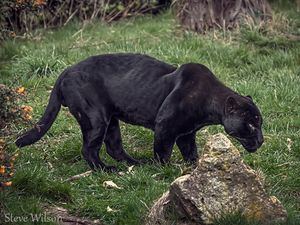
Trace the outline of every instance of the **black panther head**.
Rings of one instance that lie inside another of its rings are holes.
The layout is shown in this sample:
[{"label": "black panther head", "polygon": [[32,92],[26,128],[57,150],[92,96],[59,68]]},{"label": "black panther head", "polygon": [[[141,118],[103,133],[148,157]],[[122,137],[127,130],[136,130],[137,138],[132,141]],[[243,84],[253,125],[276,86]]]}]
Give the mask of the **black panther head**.
[{"label": "black panther head", "polygon": [[264,140],[261,128],[262,124],[262,118],[261,114],[259,110],[253,102],[250,96],[243,97],[234,95],[235,96],[230,96],[226,99],[225,106],[225,113],[224,111],[225,116],[223,120],[223,124],[226,132],[233,137],[239,141],[248,152],[254,152],[263,144]]}]

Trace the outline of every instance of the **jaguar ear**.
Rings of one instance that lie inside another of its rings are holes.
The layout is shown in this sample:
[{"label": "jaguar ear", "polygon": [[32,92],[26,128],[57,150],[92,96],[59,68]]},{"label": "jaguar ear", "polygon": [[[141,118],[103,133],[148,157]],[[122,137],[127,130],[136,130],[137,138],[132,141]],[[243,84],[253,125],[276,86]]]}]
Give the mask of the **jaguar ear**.
[{"label": "jaguar ear", "polygon": [[253,100],[251,96],[249,95],[245,96],[251,100]]},{"label": "jaguar ear", "polygon": [[239,107],[239,105],[237,101],[233,96],[229,96],[226,100],[225,107],[225,114],[227,115],[234,114],[232,113],[236,112]]}]

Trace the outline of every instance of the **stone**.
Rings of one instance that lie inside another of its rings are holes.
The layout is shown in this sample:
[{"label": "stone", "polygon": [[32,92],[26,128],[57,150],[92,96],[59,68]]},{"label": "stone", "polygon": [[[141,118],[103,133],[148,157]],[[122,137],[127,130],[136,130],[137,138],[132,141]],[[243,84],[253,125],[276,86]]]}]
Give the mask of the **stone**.
[{"label": "stone", "polygon": [[287,212],[275,196],[268,196],[264,188],[262,176],[244,163],[237,149],[224,134],[217,134],[208,139],[198,163],[196,169],[189,174],[178,178],[170,185],[170,190],[163,195],[151,208],[147,223],[152,225],[157,224],[169,224],[175,220],[177,224],[183,225],[206,224],[211,224],[217,219],[229,214],[234,214],[238,213],[247,218],[259,221],[263,223],[268,223],[276,221],[285,221],[287,217]]}]

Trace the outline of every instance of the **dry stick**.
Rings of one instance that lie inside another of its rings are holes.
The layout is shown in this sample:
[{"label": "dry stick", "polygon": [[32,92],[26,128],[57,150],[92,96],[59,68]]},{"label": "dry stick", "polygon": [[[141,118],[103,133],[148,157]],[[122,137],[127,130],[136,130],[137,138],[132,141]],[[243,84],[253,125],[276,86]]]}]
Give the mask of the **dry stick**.
[{"label": "dry stick", "polygon": [[24,20],[25,30],[27,34],[28,32],[27,21],[26,23],[27,19],[27,15],[25,11],[24,14]]},{"label": "dry stick", "polygon": [[142,9],[140,12],[142,14],[143,14],[151,10],[156,9],[159,7],[157,6],[150,6],[152,7]]},{"label": "dry stick", "polygon": [[126,8],[124,12],[123,11],[123,16],[126,16],[128,13],[130,9],[134,4],[134,2],[133,2],[127,7]]},{"label": "dry stick", "polygon": [[90,18],[91,20],[94,19],[95,15],[96,7],[97,1],[95,0],[94,3],[93,12]]},{"label": "dry stick", "polygon": [[71,181],[73,181],[79,179],[83,177],[86,177],[91,175],[93,171],[91,170],[88,171],[77,175],[75,175],[71,177],[66,179],[64,182]]},{"label": "dry stick", "polygon": [[74,16],[78,11],[78,9],[76,9],[66,21],[63,26],[66,26],[68,23]]},{"label": "dry stick", "polygon": [[69,17],[71,13],[73,8],[73,4],[74,0],[71,0],[71,4],[69,10]]},{"label": "dry stick", "polygon": [[101,9],[101,7],[98,7],[95,14],[94,18],[98,18],[97,17]]},{"label": "dry stick", "polygon": [[[54,20],[58,17],[56,16],[60,14],[58,13],[56,13],[54,17],[53,16],[52,20],[49,21],[48,24],[53,24],[51,23],[55,21]],[[65,1],[58,10],[57,12],[60,12],[63,7],[65,6],[66,2],[67,1]],[[60,16],[60,18],[61,18],[61,17]]]},{"label": "dry stick", "polygon": [[[221,11],[216,13],[219,13],[219,19],[220,17],[219,21],[222,22],[223,28],[224,30],[225,28],[224,29],[226,22],[225,23],[226,18],[226,14],[224,7],[224,6],[223,2],[219,5],[221,5]],[[227,7],[225,7],[226,9],[228,6],[227,4]],[[225,18],[224,20],[224,16],[225,14]]]},{"label": "dry stick", "polygon": [[42,16],[43,14],[43,21],[44,29],[48,28],[47,27],[46,22],[45,12],[44,10]]},{"label": "dry stick", "polygon": [[75,224],[80,225],[80,224],[84,225],[101,224],[97,221],[93,221],[87,218],[83,218],[71,215],[72,214],[69,214],[68,210],[63,208],[57,207],[49,207],[45,209],[46,213],[54,217],[59,218],[60,222],[66,222],[61,224],[63,224],[67,223],[68,224]]},{"label": "dry stick", "polygon": [[103,2],[104,9],[103,13],[101,17],[101,21],[104,21],[105,20],[106,10],[108,7],[109,2],[106,3],[105,0]]},{"label": "dry stick", "polygon": [[[118,11],[117,13],[110,18],[107,22],[109,23],[119,16],[121,14],[122,14],[123,11]],[[114,12],[115,12],[115,10],[111,11]],[[112,12],[111,14],[113,14]]]}]

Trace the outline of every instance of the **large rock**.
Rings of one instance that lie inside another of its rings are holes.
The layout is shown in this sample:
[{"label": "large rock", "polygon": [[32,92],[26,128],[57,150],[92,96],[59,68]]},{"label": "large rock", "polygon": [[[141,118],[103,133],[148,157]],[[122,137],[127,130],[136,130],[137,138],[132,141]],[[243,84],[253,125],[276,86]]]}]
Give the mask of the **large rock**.
[{"label": "large rock", "polygon": [[228,214],[239,213],[247,218],[258,220],[264,223],[276,221],[284,221],[288,214],[276,197],[268,195],[264,189],[262,179],[257,173],[244,163],[238,151],[224,134],[218,134],[211,137],[206,144],[202,155],[195,170],[191,174],[178,177],[171,185],[170,190],[163,195],[153,206],[150,212],[147,224],[167,224],[174,220],[179,224],[191,225],[196,224],[212,224],[214,220]]}]

